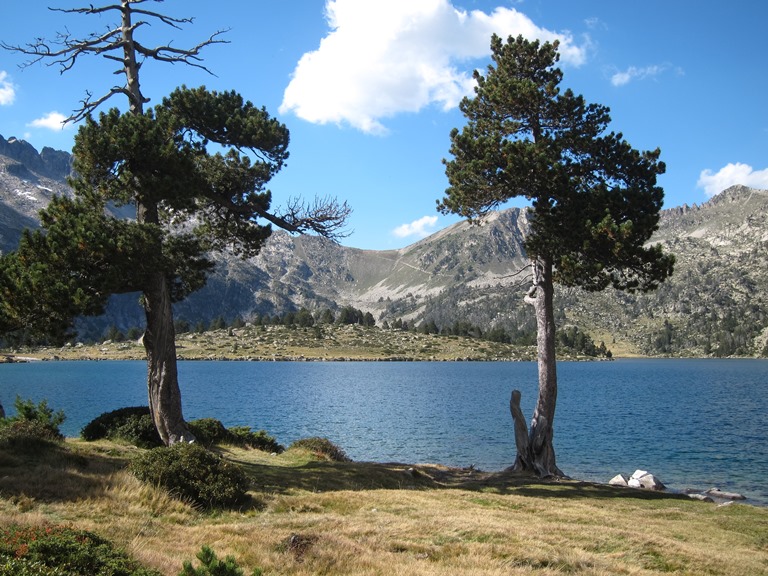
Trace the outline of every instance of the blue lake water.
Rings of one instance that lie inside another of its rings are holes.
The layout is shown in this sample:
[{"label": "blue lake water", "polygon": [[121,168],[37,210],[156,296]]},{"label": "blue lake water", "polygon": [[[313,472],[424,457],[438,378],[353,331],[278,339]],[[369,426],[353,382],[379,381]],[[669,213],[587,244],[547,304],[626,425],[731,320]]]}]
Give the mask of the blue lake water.
[{"label": "blue lake water", "polygon": [[[512,422],[508,407],[511,390],[522,390],[522,407],[528,419],[532,413],[537,391],[535,363],[501,363],[181,362],[179,367],[185,418],[216,417],[227,426],[244,425],[266,430],[285,446],[302,437],[325,436],[340,445],[353,460],[416,463],[431,462],[454,466],[474,465],[484,470],[502,470],[513,463],[515,454]],[[573,477],[605,482],[618,473],[631,474],[636,468],[650,470],[672,489],[717,487],[746,494],[750,502],[768,506],[768,360],[620,360],[612,362],[558,363],[559,390],[554,439],[559,468]],[[121,407],[147,404],[145,362],[52,362],[0,365],[0,400],[10,413],[17,395],[37,401],[46,398],[51,408],[63,409],[68,418],[61,430],[68,436],[77,436],[81,427],[99,414]]]}]

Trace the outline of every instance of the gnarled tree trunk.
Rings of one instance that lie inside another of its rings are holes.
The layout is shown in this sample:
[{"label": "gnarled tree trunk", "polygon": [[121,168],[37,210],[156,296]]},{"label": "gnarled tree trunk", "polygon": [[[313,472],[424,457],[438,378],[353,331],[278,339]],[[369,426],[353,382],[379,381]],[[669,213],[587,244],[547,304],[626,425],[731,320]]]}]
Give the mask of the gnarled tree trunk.
[{"label": "gnarled tree trunk", "polygon": [[143,294],[147,325],[143,340],[147,355],[148,371],[148,394],[150,411],[157,430],[164,444],[169,445],[179,442],[190,442],[195,440],[183,417],[180,391],[178,381],[175,335],[169,287],[165,275],[161,272],[154,274]]},{"label": "gnarled tree trunk", "polygon": [[539,389],[537,402],[527,437],[524,436],[525,428],[525,419],[519,405],[521,394],[517,391],[513,392],[510,406],[515,427],[517,454],[514,469],[531,471],[542,477],[563,475],[556,463],[553,441],[553,426],[557,394],[557,384],[555,342],[555,327],[553,303],[553,266],[551,260],[539,257],[534,259],[532,263],[534,276],[533,285],[525,299],[527,303],[534,306],[537,324],[537,344]]}]

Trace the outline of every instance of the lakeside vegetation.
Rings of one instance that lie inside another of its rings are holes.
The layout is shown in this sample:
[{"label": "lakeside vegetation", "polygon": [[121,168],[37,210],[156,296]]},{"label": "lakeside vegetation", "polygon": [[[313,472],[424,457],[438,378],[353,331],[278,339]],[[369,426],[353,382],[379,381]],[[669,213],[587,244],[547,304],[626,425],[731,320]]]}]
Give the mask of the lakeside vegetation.
[{"label": "lakeside vegetation", "polygon": [[[506,342],[491,331],[484,338],[480,331],[461,335],[390,327],[382,328],[360,324],[315,324],[308,326],[296,324],[242,324],[237,327],[214,324],[214,329],[190,331],[188,326],[181,326],[184,331],[176,335],[177,355],[180,360],[196,360],[307,361],[311,360],[348,361],[529,361],[536,359],[536,344]],[[111,332],[114,339],[88,344],[77,342],[59,346],[35,346],[7,348],[2,352],[8,359],[67,360],[143,360],[147,356],[140,340],[128,339],[119,332]],[[611,358],[604,346],[597,347],[588,336],[572,326],[559,332],[559,350],[561,360]]]},{"label": "lakeside vegetation", "polygon": [[33,533],[66,529],[84,531],[105,540],[148,569],[168,576],[179,574],[183,563],[194,559],[203,546],[208,546],[221,558],[232,556],[248,575],[258,568],[263,575],[461,574],[486,575],[533,574],[768,574],[768,510],[741,504],[722,507],[677,496],[570,481],[548,481],[507,473],[486,474],[472,469],[449,469],[442,466],[331,461],[303,447],[293,447],[279,454],[226,445],[213,447],[214,452],[243,472],[248,482],[247,499],[234,508],[204,508],[188,499],[178,499],[156,485],[141,483],[129,470],[129,463],[148,450],[106,439],[92,442],[71,439],[31,450],[0,448],[0,520],[3,526],[21,526]]}]

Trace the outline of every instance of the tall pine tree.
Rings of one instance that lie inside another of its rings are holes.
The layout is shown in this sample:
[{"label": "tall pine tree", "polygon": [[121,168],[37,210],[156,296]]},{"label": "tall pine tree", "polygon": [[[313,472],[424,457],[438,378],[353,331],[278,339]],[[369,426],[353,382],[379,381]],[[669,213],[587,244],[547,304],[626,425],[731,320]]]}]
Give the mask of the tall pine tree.
[{"label": "tall pine tree", "polygon": [[619,133],[608,132],[609,109],[560,88],[563,75],[558,67],[558,44],[524,40],[522,36],[504,41],[494,34],[491,44],[493,62],[485,74],[475,71],[476,93],[459,104],[468,124],[451,132],[450,160],[444,161],[450,185],[437,207],[442,213],[455,213],[474,221],[512,198],[521,197],[530,201],[530,231],[525,244],[532,270],[532,284],[525,300],[534,306],[537,322],[539,395],[528,431],[519,407],[519,393],[513,393],[511,407],[515,422],[517,450],[516,468],[532,471],[541,476],[562,475],[556,463],[553,436],[557,389],[553,287],[555,282],[596,291],[611,287],[622,290],[652,290],[672,273],[674,257],[663,253],[661,247],[646,244],[657,227],[663,196],[656,177],[666,171],[659,150],[640,152],[632,148]]},{"label": "tall pine tree", "polygon": [[[236,93],[179,88],[154,109],[144,110],[148,101],[141,92],[139,73],[148,60],[200,66],[199,50],[220,41],[218,32],[193,48],[181,49],[168,45],[148,48],[134,36],[150,20],[177,28],[192,19],[176,19],[142,7],[148,0],[121,0],[115,5],[53,10],[84,15],[116,14],[120,22],[107,32],[78,39],[61,32],[53,43],[41,39],[30,45],[2,47],[32,56],[31,62],[46,60],[58,63],[63,71],[71,69],[81,56],[96,55],[118,62],[125,83],[94,99],[89,92],[70,120],[85,120],[75,142],[75,199],[56,198],[41,215],[42,231],[24,234],[18,251],[0,259],[0,330],[36,330],[51,336],[65,333],[75,314],[96,314],[101,312],[110,294],[140,290],[147,323],[143,340],[147,355],[149,405],[159,434],[166,444],[193,438],[183,418],[177,370],[172,304],[202,286],[211,267],[208,252],[229,249],[245,257],[255,254],[271,232],[273,224],[292,232],[313,232],[329,237],[339,236],[350,208],[326,197],[307,204],[297,199],[281,210],[273,210],[266,184],[283,166],[288,154],[289,133],[286,127]],[[122,114],[115,108],[93,119],[95,109],[114,96],[128,98],[128,113]],[[105,209],[111,203],[135,206],[135,220],[129,222],[110,217]]]}]

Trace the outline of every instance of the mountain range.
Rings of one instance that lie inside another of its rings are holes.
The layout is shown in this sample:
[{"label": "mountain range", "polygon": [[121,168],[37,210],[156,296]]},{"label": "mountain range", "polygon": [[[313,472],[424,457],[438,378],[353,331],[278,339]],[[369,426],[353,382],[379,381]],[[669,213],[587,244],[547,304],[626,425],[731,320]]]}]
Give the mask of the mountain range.
[{"label": "mountain range", "polygon": [[[428,320],[441,327],[464,321],[485,329],[501,327],[511,334],[533,333],[535,326],[531,308],[522,299],[527,287],[527,260],[523,244],[528,228],[527,209],[512,208],[491,214],[479,225],[460,222],[402,249],[379,251],[349,248],[316,236],[292,236],[276,230],[257,257],[244,261],[227,254],[216,256],[217,266],[206,287],[175,306],[175,315],[191,323],[282,314],[305,307],[314,313],[350,306],[372,314],[379,325],[401,320],[414,327]],[[596,294],[570,288],[558,288],[556,295],[557,319],[561,326],[576,325],[620,355],[719,356],[765,356],[768,352],[768,192],[735,185],[703,204],[665,209],[652,240],[676,256],[675,274],[656,291],[648,294],[623,293],[610,289]],[[0,136],[0,251],[13,250],[23,228],[37,226],[36,214],[56,194],[71,194],[65,180],[71,169],[71,155],[45,147],[40,154],[26,141]],[[80,320],[79,332],[98,339],[110,324],[123,330],[143,324],[143,313],[134,294],[114,298],[105,317]]]}]

